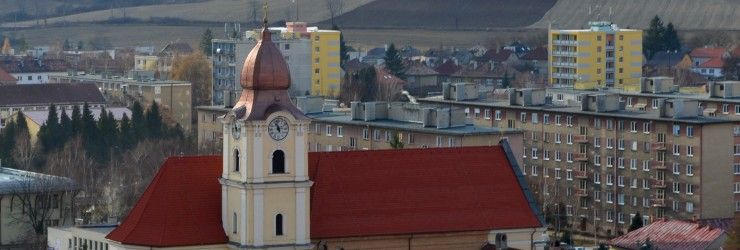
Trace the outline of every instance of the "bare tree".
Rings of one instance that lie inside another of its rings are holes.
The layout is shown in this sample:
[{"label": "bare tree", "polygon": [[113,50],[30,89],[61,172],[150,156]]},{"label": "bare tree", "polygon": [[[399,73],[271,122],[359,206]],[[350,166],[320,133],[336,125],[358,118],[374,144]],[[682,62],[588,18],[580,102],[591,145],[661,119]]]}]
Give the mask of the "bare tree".
[{"label": "bare tree", "polygon": [[344,2],[341,0],[325,0],[326,7],[329,12],[331,19],[331,23],[333,27],[335,24],[335,17],[341,15],[342,12],[344,8]]},{"label": "bare tree", "polygon": [[39,153],[32,143],[30,137],[30,136],[26,131],[19,133],[16,137],[16,144],[11,154],[13,159],[16,163],[18,168],[24,170],[31,170],[33,166],[34,161],[39,157]]},{"label": "bare tree", "polygon": [[11,201],[11,210],[18,209],[14,212],[11,212],[11,223],[17,224],[19,228],[27,228],[31,234],[26,236],[27,240],[28,248],[37,249],[44,247],[46,239],[46,228],[50,225],[55,226],[64,223],[66,220],[71,218],[71,204],[63,202],[65,199],[69,200],[74,196],[76,187],[73,181],[67,178],[29,172],[25,171],[4,169],[3,171],[12,171],[18,178],[10,184],[8,188]]}]

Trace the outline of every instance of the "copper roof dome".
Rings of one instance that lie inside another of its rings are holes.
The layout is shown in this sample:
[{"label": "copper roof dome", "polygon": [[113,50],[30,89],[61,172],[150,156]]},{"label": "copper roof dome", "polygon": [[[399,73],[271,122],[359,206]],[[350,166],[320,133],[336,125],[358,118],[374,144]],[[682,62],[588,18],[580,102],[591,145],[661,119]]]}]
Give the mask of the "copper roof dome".
[{"label": "copper roof dome", "polygon": [[272,41],[270,32],[266,26],[262,29],[261,36],[261,40],[257,42],[256,46],[249,53],[245,61],[241,76],[241,85],[243,89],[260,90],[287,90],[290,86],[290,77],[288,67],[284,59],[282,54],[277,47]]}]

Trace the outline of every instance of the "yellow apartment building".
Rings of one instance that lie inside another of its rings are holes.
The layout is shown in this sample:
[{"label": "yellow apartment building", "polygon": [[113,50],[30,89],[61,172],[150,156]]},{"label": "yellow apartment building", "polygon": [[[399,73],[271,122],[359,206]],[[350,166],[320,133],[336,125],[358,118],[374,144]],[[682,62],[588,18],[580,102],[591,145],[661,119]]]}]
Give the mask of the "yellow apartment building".
[{"label": "yellow apartment building", "polygon": [[642,30],[630,29],[623,29],[610,22],[589,22],[590,29],[568,30],[562,30],[550,29],[548,37],[549,41],[550,83],[554,86],[565,86],[583,90],[605,87],[613,87],[621,89],[634,90],[639,88],[642,69]]},{"label": "yellow apartment building", "polygon": [[282,33],[283,37],[290,36],[294,36],[309,37],[311,42],[311,62],[312,68],[311,83],[311,94],[322,96],[336,96],[339,94],[340,74],[340,31],[334,30],[322,30],[315,27],[307,27],[306,22],[287,22],[285,30]]}]

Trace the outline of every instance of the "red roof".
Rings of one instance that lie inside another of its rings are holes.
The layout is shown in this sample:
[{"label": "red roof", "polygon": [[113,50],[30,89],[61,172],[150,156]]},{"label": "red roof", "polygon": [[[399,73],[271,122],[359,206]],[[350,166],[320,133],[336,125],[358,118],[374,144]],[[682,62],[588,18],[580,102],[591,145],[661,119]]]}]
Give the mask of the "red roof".
[{"label": "red roof", "polygon": [[546,47],[539,47],[535,49],[526,53],[526,54],[521,57],[522,60],[530,60],[547,61],[548,59],[548,52]]},{"label": "red roof", "polygon": [[509,50],[503,50],[498,51],[491,49],[486,52],[483,56],[486,60],[491,60],[495,62],[503,62],[509,59],[511,55],[513,52]]},{"label": "red roof", "polygon": [[525,196],[523,177],[519,179],[502,146],[487,147],[439,148],[419,149],[359,151],[309,153],[309,174],[314,183],[311,190],[311,239],[318,239],[363,236],[472,231],[519,228],[532,228],[541,226],[533,200],[528,200]]},{"label": "red roof", "polygon": [[435,68],[435,71],[438,72],[443,75],[451,75],[459,70],[461,68],[452,60],[447,60],[447,61],[441,64]]},{"label": "red roof", "polygon": [[710,48],[697,48],[691,51],[690,56],[692,57],[713,58],[720,58],[726,53],[726,49],[722,48],[718,48],[712,47]]},{"label": "red roof", "polygon": [[[542,227],[541,214],[520,172],[508,159],[514,155],[504,150],[503,146],[475,147],[309,153],[309,175],[314,184],[311,190],[310,231],[312,239],[418,233],[435,233]],[[163,165],[147,189],[122,223],[105,238],[125,244],[158,247],[189,246],[223,244],[228,241],[221,223],[221,187],[218,181],[222,170],[222,156],[170,157]]]},{"label": "red roof", "polygon": [[661,220],[652,223],[641,228],[614,239],[609,242],[611,245],[627,249],[639,249],[637,242],[644,243],[647,238],[649,238],[655,249],[668,249],[681,250],[706,249],[714,242],[720,238],[725,231],[721,229],[686,221],[672,220]]},{"label": "red roof", "polygon": [[0,69],[0,84],[5,83],[13,84],[17,82],[17,79],[1,68]]},{"label": "red roof", "polygon": [[190,157],[172,157],[167,159],[144,193],[122,223],[105,238],[130,245],[141,245],[159,247],[188,246],[216,244],[222,244],[228,241],[221,223],[221,187],[218,179],[221,175],[222,169],[222,156],[192,156]]},{"label": "red roof", "polygon": [[724,60],[721,58],[713,58],[705,62],[698,66],[698,68],[722,68],[724,65]]}]

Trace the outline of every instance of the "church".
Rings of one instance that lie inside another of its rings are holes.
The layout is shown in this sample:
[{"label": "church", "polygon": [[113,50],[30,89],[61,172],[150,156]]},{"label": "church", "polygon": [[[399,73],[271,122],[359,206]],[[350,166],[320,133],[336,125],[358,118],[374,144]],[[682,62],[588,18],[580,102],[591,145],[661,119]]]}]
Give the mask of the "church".
[{"label": "church", "polygon": [[496,146],[308,153],[308,129],[311,121],[292,103],[287,91],[291,83],[288,67],[265,25],[261,33],[261,39],[245,59],[241,82],[244,90],[237,104],[222,120],[224,134],[222,155],[171,157],[163,165],[146,190],[124,220],[106,236],[106,249],[484,249],[530,249],[545,230],[543,215],[529,190],[513,154],[506,141]]}]

